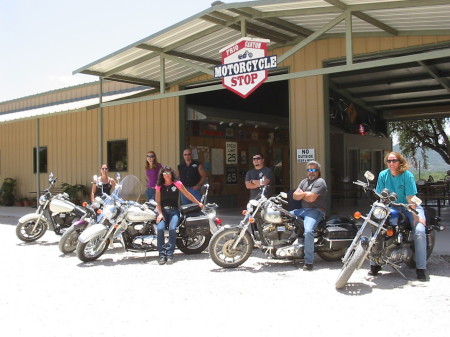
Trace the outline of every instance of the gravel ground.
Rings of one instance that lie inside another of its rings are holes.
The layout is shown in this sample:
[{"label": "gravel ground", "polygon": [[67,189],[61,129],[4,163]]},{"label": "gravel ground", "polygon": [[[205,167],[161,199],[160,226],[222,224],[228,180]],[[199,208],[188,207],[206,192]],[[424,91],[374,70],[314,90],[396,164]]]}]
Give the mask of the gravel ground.
[{"label": "gravel ground", "polygon": [[433,254],[428,263],[430,282],[422,283],[415,280],[415,271],[405,267],[406,280],[393,270],[385,268],[377,278],[367,276],[367,267],[355,272],[346,288],[339,291],[335,290],[334,283],[341,267],[341,262],[326,262],[316,256],[313,272],[302,272],[300,263],[267,259],[256,249],[250,259],[239,268],[231,270],[222,269],[213,263],[206,252],[190,257],[176,250],[174,265],[158,266],[155,251],[147,255],[124,252],[119,243],[94,263],[83,263],[73,254],[64,257],[58,249],[59,236],[49,231],[38,242],[27,244],[20,241],[15,234],[16,217],[0,216],[1,259],[0,322],[2,336],[129,336],[162,334],[169,336],[254,336],[310,335],[315,336],[337,335],[354,336],[448,336],[450,305],[450,255]]}]

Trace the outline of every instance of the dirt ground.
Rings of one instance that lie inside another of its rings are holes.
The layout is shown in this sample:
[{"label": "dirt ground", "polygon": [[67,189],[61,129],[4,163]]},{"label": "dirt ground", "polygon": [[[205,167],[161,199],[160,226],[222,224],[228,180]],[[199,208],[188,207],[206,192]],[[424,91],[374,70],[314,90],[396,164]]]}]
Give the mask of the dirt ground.
[{"label": "dirt ground", "polygon": [[147,336],[164,334],[164,336],[290,336],[294,335],[315,336],[339,335],[346,336],[448,336],[450,311],[450,255],[433,254],[428,262],[429,282],[423,283],[415,280],[415,271],[406,267],[402,269],[409,279],[404,279],[395,271],[385,268],[378,277],[367,277],[367,267],[354,273],[345,289],[338,291],[333,286],[341,266],[341,262],[325,262],[316,255],[314,271],[302,272],[300,263],[268,259],[255,249],[252,257],[238,269],[224,270],[211,261],[207,252],[190,257],[176,250],[174,265],[159,266],[156,261],[156,252],[148,254],[125,253],[119,244],[93,263],[83,263],[73,254],[64,257],[58,249],[59,236],[49,231],[38,242],[27,244],[20,241],[15,234],[16,217],[0,216],[1,285],[0,290],[0,325],[3,336]]}]

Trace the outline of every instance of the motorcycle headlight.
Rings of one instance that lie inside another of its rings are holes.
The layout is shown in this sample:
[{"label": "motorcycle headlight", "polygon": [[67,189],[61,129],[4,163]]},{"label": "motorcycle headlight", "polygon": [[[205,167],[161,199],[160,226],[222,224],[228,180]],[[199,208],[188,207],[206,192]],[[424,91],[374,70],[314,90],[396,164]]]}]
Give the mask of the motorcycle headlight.
[{"label": "motorcycle headlight", "polygon": [[388,210],[386,208],[382,207],[375,207],[374,211],[373,211],[372,215],[375,219],[380,220],[384,219],[388,214]]},{"label": "motorcycle headlight", "polygon": [[39,199],[39,203],[40,205],[44,205],[47,199],[45,195],[42,195]]},{"label": "motorcycle headlight", "polygon": [[109,219],[111,219],[116,215],[117,211],[117,207],[114,205],[108,205],[106,206],[105,206],[102,213],[103,213],[103,215]]}]

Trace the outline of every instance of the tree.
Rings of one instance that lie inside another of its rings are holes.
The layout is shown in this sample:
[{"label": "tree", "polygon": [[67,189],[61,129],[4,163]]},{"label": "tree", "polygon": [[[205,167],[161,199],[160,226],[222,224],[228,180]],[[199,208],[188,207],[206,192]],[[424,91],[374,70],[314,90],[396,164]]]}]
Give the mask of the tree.
[{"label": "tree", "polygon": [[399,146],[402,153],[411,160],[411,164],[417,168],[418,164],[417,153],[419,149],[423,160],[424,168],[428,168],[428,158],[425,152],[427,149],[435,151],[441,156],[446,163],[450,165],[450,144],[447,132],[450,126],[450,118],[441,118],[439,119],[432,119],[407,121],[391,122],[389,125],[391,132],[397,134],[399,141]]}]

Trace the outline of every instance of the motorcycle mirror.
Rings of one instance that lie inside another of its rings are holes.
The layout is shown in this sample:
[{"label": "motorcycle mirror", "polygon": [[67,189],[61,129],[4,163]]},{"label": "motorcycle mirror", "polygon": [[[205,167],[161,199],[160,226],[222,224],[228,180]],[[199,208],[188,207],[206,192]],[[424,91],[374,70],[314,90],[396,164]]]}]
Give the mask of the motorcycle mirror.
[{"label": "motorcycle mirror", "polygon": [[421,205],[422,201],[421,199],[416,196],[414,196],[411,198],[411,202],[412,202],[417,205]]},{"label": "motorcycle mirror", "polygon": [[98,177],[99,176],[95,175],[93,177],[93,181],[95,184],[98,180]]},{"label": "motorcycle mirror", "polygon": [[287,199],[287,193],[285,192],[280,192],[280,194],[279,194],[281,198],[286,199]]},{"label": "motorcycle mirror", "polygon": [[116,178],[117,182],[119,182],[121,178],[120,172],[117,172],[116,174]]},{"label": "motorcycle mirror", "polygon": [[366,171],[364,174],[364,176],[367,180],[371,181],[375,179],[375,176],[370,171]]},{"label": "motorcycle mirror", "polygon": [[51,182],[52,181],[54,176],[53,172],[52,171],[49,175],[49,182]]}]

